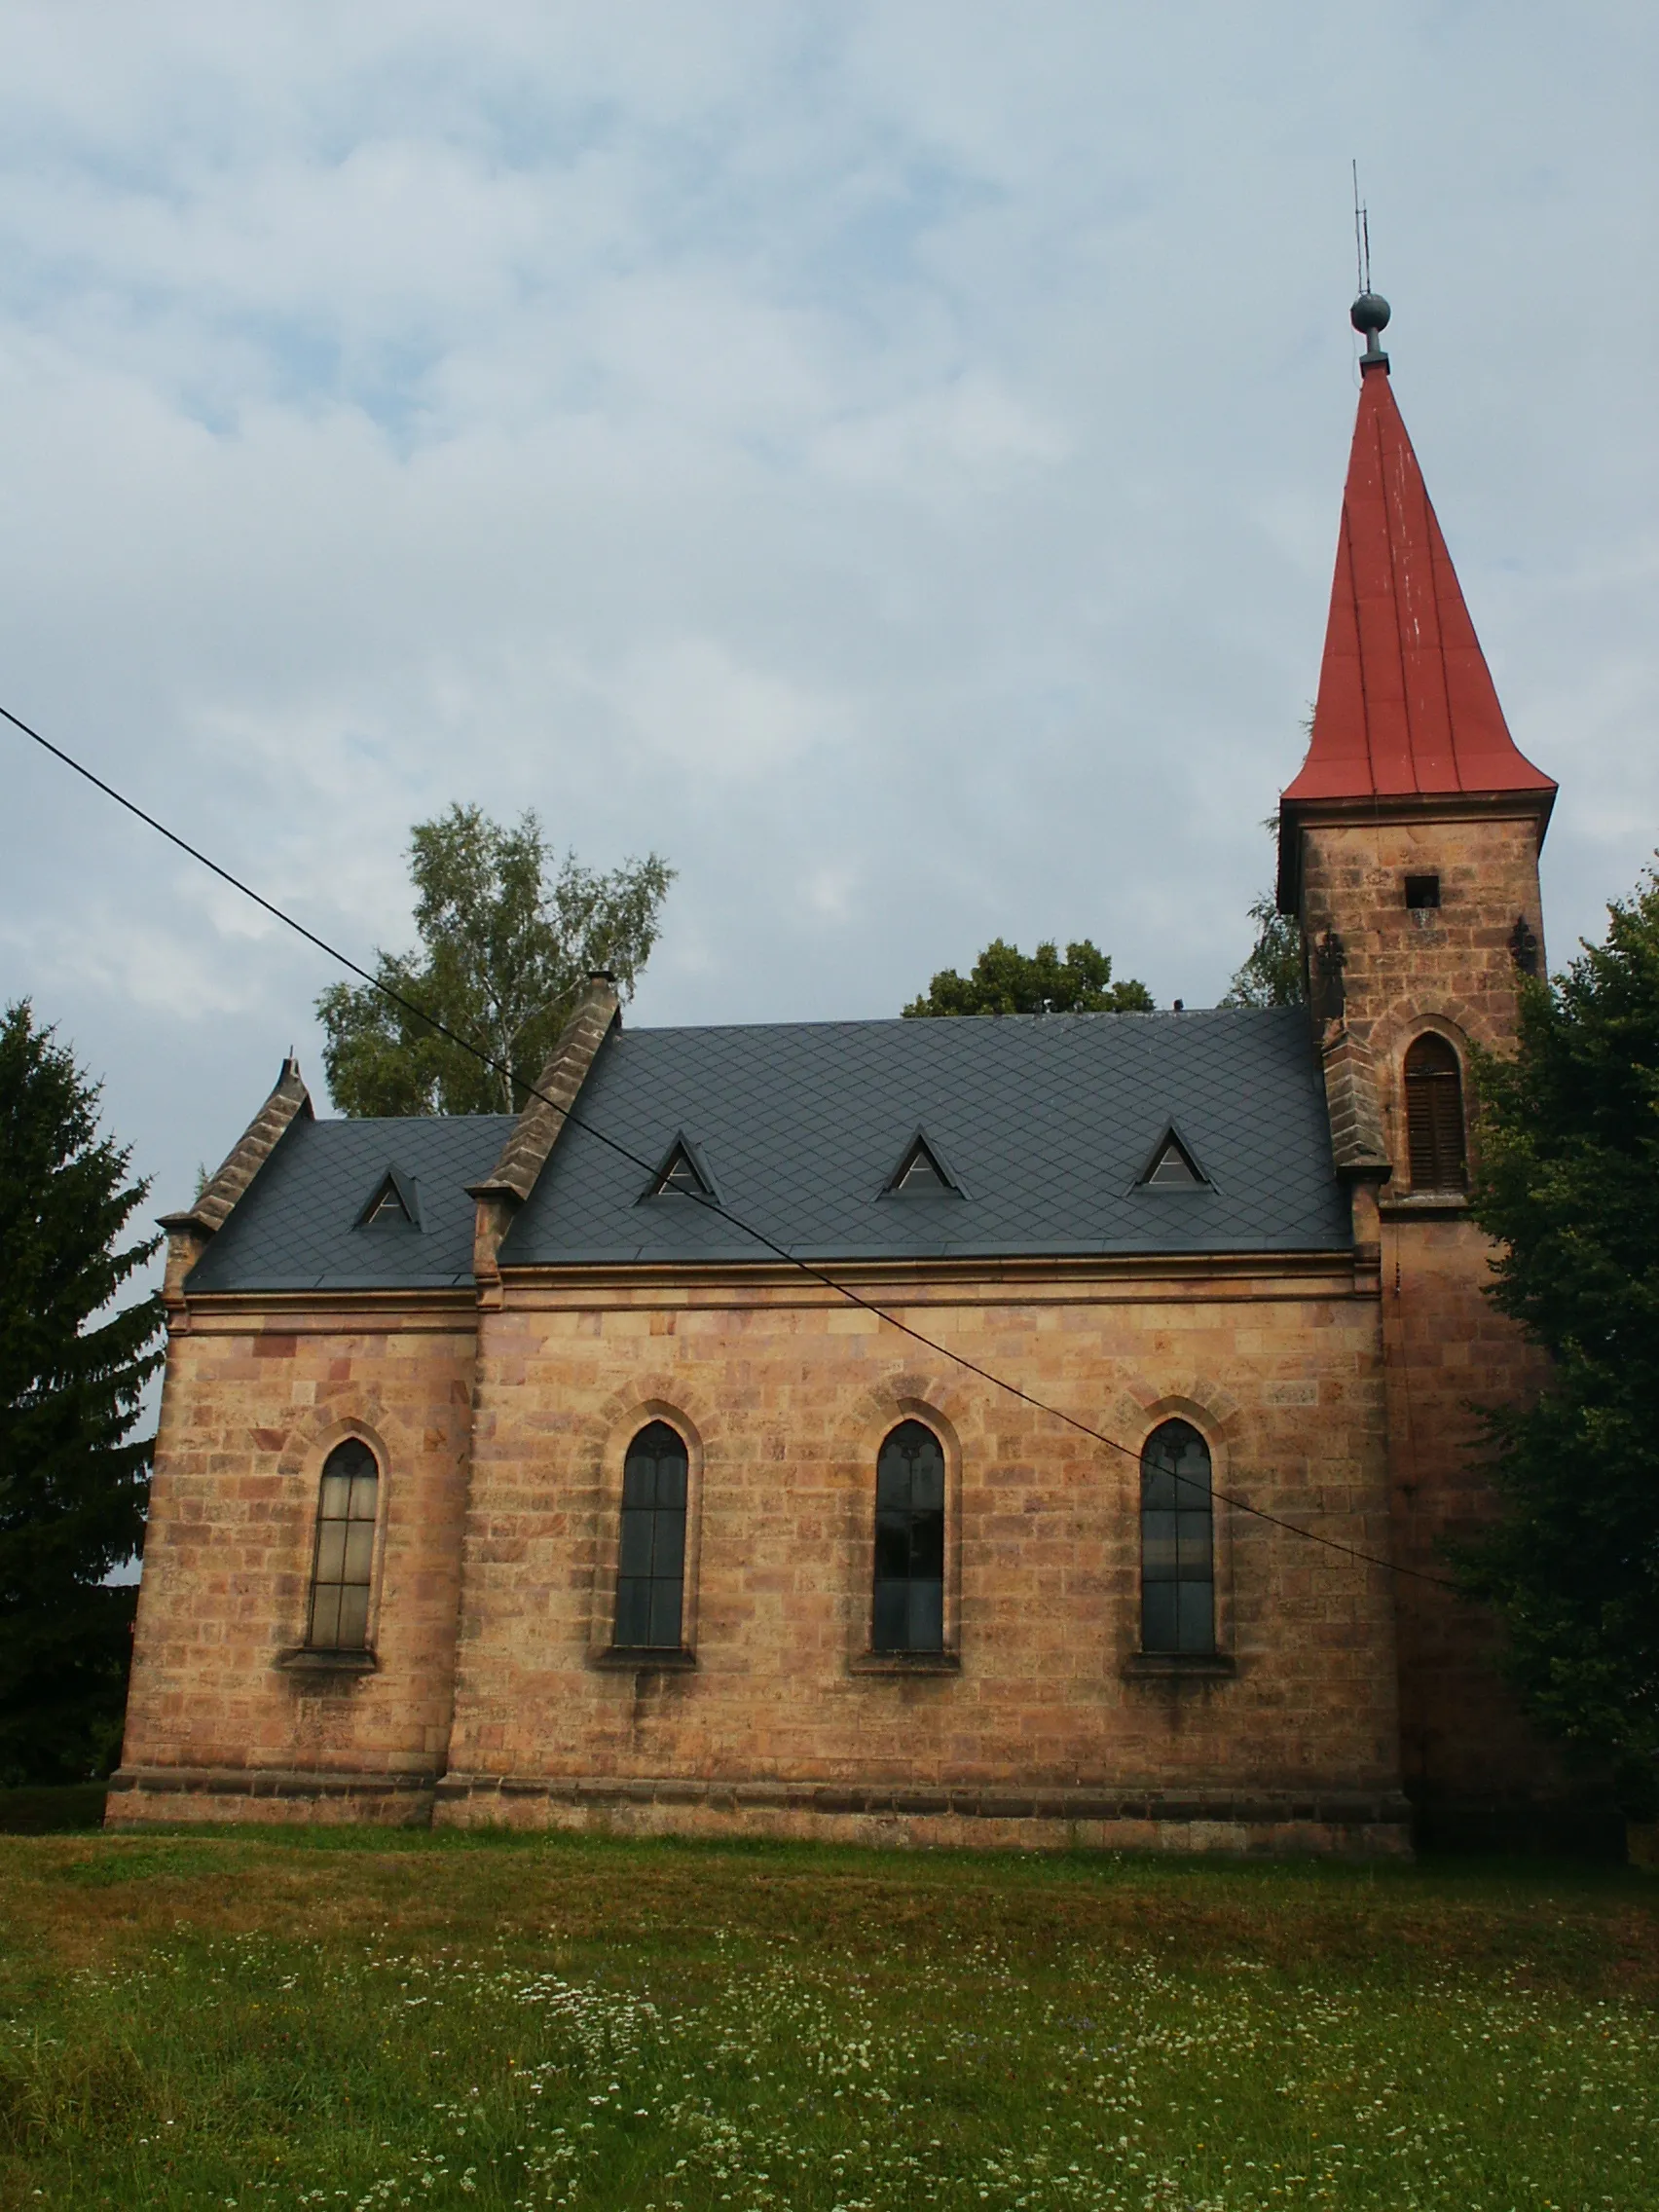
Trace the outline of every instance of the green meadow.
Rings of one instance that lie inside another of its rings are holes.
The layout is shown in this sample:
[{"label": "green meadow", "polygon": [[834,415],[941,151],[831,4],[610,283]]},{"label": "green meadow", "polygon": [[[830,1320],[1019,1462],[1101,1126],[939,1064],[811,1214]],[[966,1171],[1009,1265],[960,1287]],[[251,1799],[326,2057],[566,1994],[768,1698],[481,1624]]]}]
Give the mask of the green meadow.
[{"label": "green meadow", "polygon": [[538,1837],[246,1829],[0,1836],[0,2206],[628,2208],[632,2212],[763,2208],[1245,2212],[1300,2206],[1507,2212],[1659,2205],[1659,1880],[1625,1870],[1451,1861],[1374,1868],[1092,1857],[954,1856]]}]

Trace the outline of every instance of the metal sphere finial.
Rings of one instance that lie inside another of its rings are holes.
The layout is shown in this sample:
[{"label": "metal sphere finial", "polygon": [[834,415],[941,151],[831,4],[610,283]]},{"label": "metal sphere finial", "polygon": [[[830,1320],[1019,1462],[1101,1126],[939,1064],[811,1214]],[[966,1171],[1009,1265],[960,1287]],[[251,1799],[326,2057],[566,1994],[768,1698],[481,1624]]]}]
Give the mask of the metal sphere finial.
[{"label": "metal sphere finial", "polygon": [[1390,320],[1391,312],[1388,300],[1368,290],[1362,292],[1355,300],[1350,310],[1350,320],[1355,330],[1368,337],[1384,329]]},{"label": "metal sphere finial", "polygon": [[1361,358],[1361,369],[1379,368],[1387,371],[1389,358],[1379,344],[1379,335],[1389,323],[1391,312],[1388,301],[1366,286],[1354,301],[1350,311],[1350,319],[1355,330],[1364,335],[1366,343]]}]

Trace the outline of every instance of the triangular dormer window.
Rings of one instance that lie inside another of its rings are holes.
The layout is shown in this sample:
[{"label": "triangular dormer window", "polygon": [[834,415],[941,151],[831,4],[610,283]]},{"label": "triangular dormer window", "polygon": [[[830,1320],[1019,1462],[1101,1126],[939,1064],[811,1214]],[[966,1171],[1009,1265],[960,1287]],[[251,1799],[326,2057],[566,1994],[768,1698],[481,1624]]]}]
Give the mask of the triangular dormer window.
[{"label": "triangular dormer window", "polygon": [[682,1135],[678,1134],[642,1198],[676,1197],[714,1199],[716,1196],[713,1184],[689,1141]]},{"label": "triangular dormer window", "polygon": [[418,1185],[415,1179],[404,1174],[394,1166],[387,1166],[357,1217],[355,1227],[362,1228],[422,1230],[422,1222]]},{"label": "triangular dormer window", "polygon": [[1209,1188],[1209,1182],[1190,1150],[1171,1125],[1161,1137],[1137,1181],[1143,1187],[1164,1190],[1199,1190]]},{"label": "triangular dormer window", "polygon": [[964,1194],[937,1149],[919,1129],[909,1143],[885,1187],[884,1195],[910,1198],[961,1198]]}]

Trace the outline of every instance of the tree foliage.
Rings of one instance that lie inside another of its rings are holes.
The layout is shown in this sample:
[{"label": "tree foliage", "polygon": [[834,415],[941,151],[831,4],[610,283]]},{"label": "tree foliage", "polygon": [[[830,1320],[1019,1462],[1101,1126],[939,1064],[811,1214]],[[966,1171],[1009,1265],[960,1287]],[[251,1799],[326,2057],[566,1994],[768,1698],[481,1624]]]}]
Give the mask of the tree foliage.
[{"label": "tree foliage", "polygon": [[[1307,999],[1307,976],[1304,935],[1299,917],[1280,913],[1274,892],[1265,892],[1252,903],[1247,912],[1257,934],[1250,952],[1234,975],[1228,991],[1218,1003],[1230,1007],[1266,1008],[1300,1005]],[[1276,812],[1261,825],[1276,848],[1280,833],[1280,819]],[[1311,709],[1303,723],[1305,736],[1312,735]]]},{"label": "tree foliage", "polygon": [[[589,870],[568,853],[556,865],[535,814],[528,811],[513,828],[497,824],[476,807],[454,806],[435,820],[415,826],[409,855],[422,950],[408,955],[377,954],[376,976],[421,1013],[395,1005],[371,985],[334,984],[316,1002],[326,1034],[324,1064],[333,1100],[349,1117],[517,1112],[535,1080],[589,974],[600,969],[614,974],[623,998],[630,996],[657,938],[660,908],[675,872],[654,853],[605,874]],[[512,1072],[499,1074],[435,1028],[436,1020]]]},{"label": "tree foliage", "polygon": [[1234,975],[1230,987],[1219,1003],[1224,1006],[1265,1008],[1304,1004],[1307,996],[1303,931],[1297,917],[1279,912],[1274,895],[1269,891],[1253,902],[1248,911],[1257,933],[1251,951]]},{"label": "tree foliage", "polygon": [[107,1585],[103,1577],[140,1549],[152,1440],[130,1441],[145,1384],[160,1364],[161,1306],[151,1295],[109,1314],[109,1304],[157,1249],[159,1238],[121,1244],[128,1218],[147,1195],[148,1183],[129,1177],[129,1153],[97,1134],[98,1092],[22,1002],[0,1016],[0,1784],[84,1780],[107,1769],[119,1748],[136,1587]]},{"label": "tree foliage", "polygon": [[1659,1816],[1659,883],[1649,876],[1630,903],[1613,904],[1605,943],[1585,950],[1563,977],[1524,984],[1519,1050],[1513,1061],[1479,1056],[1481,1158],[1472,1201],[1476,1218],[1503,1247],[1491,1296],[1551,1356],[1551,1371],[1535,1405],[1487,1416],[1504,1514],[1493,1532],[1459,1555],[1470,1587],[1493,1604],[1506,1628],[1512,1676],[1534,1716],[1550,1731],[1610,1762],[1627,1813]]},{"label": "tree foliage", "polygon": [[1088,940],[1069,943],[1063,961],[1053,941],[1043,941],[1029,957],[999,938],[981,952],[967,978],[950,969],[934,974],[928,992],[902,1009],[905,1017],[1060,1013],[1150,1012],[1154,1003],[1144,984],[1132,979],[1112,983],[1112,960]]}]

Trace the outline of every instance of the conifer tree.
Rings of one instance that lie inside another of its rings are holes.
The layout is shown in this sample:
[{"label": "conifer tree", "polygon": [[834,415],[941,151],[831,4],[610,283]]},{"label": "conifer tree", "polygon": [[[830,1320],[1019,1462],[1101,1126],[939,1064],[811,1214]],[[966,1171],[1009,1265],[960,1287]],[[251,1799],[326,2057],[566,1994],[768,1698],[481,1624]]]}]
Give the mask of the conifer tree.
[{"label": "conifer tree", "polygon": [[1563,977],[1523,982],[1519,1051],[1512,1061],[1480,1055],[1481,1159],[1472,1203],[1477,1220],[1502,1244],[1492,1297],[1550,1355],[1551,1369],[1534,1405],[1488,1415],[1504,1515],[1492,1534],[1460,1555],[1470,1586],[1493,1604],[1507,1631],[1512,1675],[1532,1714],[1547,1729],[1609,1764],[1627,1817],[1659,1818],[1659,880],[1649,876],[1630,903],[1612,904],[1606,942],[1585,950]]},{"label": "conifer tree", "polygon": [[154,1295],[109,1312],[110,1303],[157,1249],[159,1238],[122,1244],[125,1226],[149,1186],[129,1176],[129,1153],[97,1133],[98,1091],[22,1001],[0,1015],[0,1784],[81,1781],[107,1770],[119,1751],[136,1587],[107,1585],[105,1576],[141,1547],[151,1442],[130,1440],[145,1384],[160,1364],[161,1309]]}]

